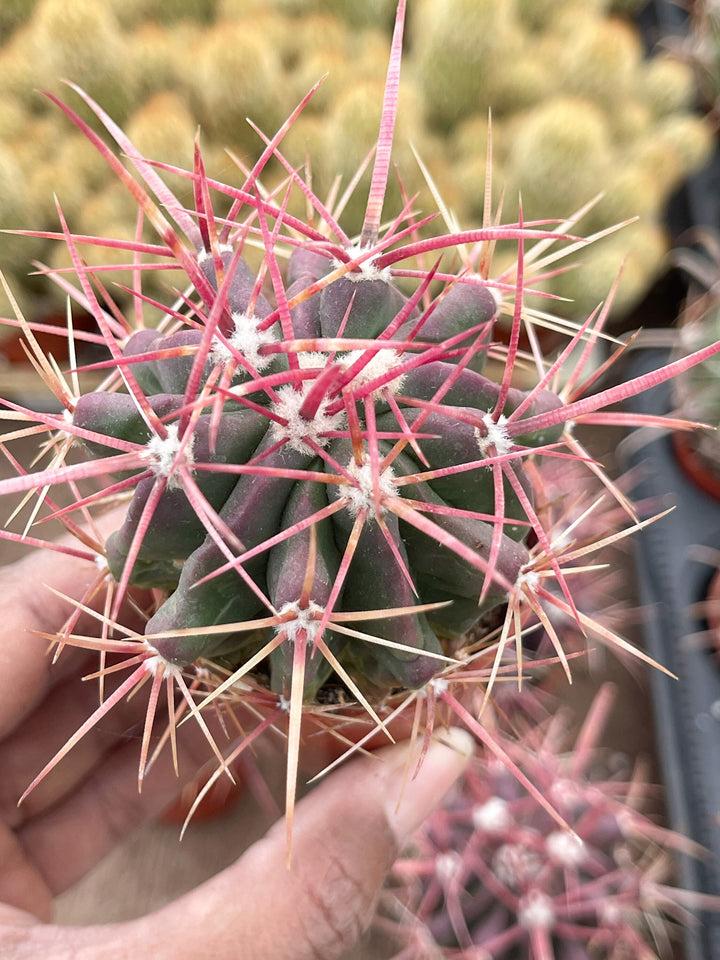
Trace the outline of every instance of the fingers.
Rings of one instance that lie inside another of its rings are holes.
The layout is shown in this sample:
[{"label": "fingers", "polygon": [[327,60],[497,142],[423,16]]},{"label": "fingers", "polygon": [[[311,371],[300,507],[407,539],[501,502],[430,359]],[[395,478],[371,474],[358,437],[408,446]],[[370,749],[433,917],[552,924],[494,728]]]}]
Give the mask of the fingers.
[{"label": "fingers", "polygon": [[[169,750],[164,751],[140,793],[137,784],[138,750],[135,742],[117,749],[93,770],[92,774],[59,804],[16,830],[16,836],[26,857],[40,871],[52,893],[58,895],[83,876],[129,834],[158,814],[174,800],[184,785],[194,777],[207,759],[207,753],[197,741],[189,745],[193,737],[184,735],[179,745],[181,777],[175,775]],[[2,877],[0,873],[0,901],[2,897]],[[208,777],[214,768],[214,762],[207,772]],[[33,904],[28,904],[25,909],[33,910]]]},{"label": "fingers", "polygon": [[[166,743],[143,784],[142,793],[138,789],[139,740],[135,738],[118,742],[112,737],[112,748],[102,745],[102,737],[88,745],[88,753],[78,750],[78,763],[68,762],[66,774],[64,762],[49,777],[49,793],[44,794],[40,806],[33,807],[32,793],[27,802],[33,815],[15,825],[16,838],[26,858],[41,874],[52,893],[57,895],[86,873],[127,835],[166,808],[186,784],[204,770],[208,778],[217,765],[204,734],[196,724],[190,722],[177,731],[179,777],[175,771],[170,746]],[[0,870],[0,902],[4,899],[33,911],[33,903],[21,902],[2,888],[4,874]],[[217,737],[221,732],[209,717],[210,728]],[[55,797],[55,803],[47,804],[48,796]],[[240,787],[229,785],[234,791]]]},{"label": "fingers", "polygon": [[[76,661],[74,650],[66,650],[56,666],[47,655],[48,641],[37,633],[53,634],[61,628],[74,609],[69,602],[52,591],[80,600],[99,578],[98,568],[93,561],[49,550],[35,549],[22,559],[0,569],[0,738],[12,730],[43,697],[49,685],[70,674]],[[103,532],[108,532],[118,526],[122,516],[116,511],[112,511],[97,520],[97,528]],[[101,626],[87,615],[80,624],[80,632],[86,628],[98,633]],[[67,536],[60,541],[72,546],[79,546],[73,537]],[[134,617],[130,627],[139,627],[138,617]],[[101,603],[104,593],[102,589],[95,601]]]},{"label": "fingers", "polygon": [[[18,908],[27,912],[29,924],[38,918],[48,921],[52,915],[52,894],[47,885],[41,871],[27,858],[15,834],[0,821],[0,863],[2,867],[0,874],[0,929],[3,922],[2,909]],[[0,934],[0,956],[4,957],[3,946],[5,942]]]},{"label": "fingers", "polygon": [[90,563],[71,558],[52,556],[39,551],[0,570],[0,662],[4,666],[0,673],[0,737],[13,729],[44,694],[52,661],[47,655],[48,642],[33,631],[53,632],[59,628],[71,612],[70,606],[45,587],[50,583],[60,591],[79,596],[92,582],[98,571]]},{"label": "fingers", "polygon": [[[12,734],[0,742],[0,817],[15,828],[36,817],[68,796],[110,756],[125,743],[130,743],[134,752],[136,772],[139,763],[141,738],[148,704],[148,683],[131,698],[122,699],[102,715],[97,680],[83,682],[79,675],[55,687],[46,695],[41,707],[31,713]],[[21,806],[17,807],[19,798],[50,761],[66,746],[94,713],[97,720],[25,798]],[[110,676],[105,683],[103,705],[107,704],[110,696],[131,671],[126,669]],[[166,699],[163,693],[156,713],[154,730],[157,735],[167,727],[168,712]],[[87,674],[97,667],[96,659],[92,656],[77,673]],[[208,746],[204,760],[212,756]]]},{"label": "fingers", "polygon": [[417,777],[405,781],[408,747],[402,744],[383,749],[373,757],[356,760],[342,767],[300,802],[296,811],[291,868],[286,867],[285,825],[281,820],[231,867],[167,907],[130,923],[84,928],[27,927],[22,914],[7,935],[24,941],[7,955],[11,959],[34,955],[56,960],[72,955],[77,960],[119,960],[136,953],[160,959],[195,960],[200,956],[212,956],[216,960],[256,960],[260,956],[278,960],[333,960],[354,943],[370,922],[385,875],[408,836],[435,807],[464,768],[473,746],[468,734],[452,730],[445,734],[447,745],[434,740]]},{"label": "fingers", "polygon": [[88,734],[36,788],[18,809],[17,804],[20,797],[45,765],[99,705],[98,684],[92,681],[83,683],[80,676],[91,672],[97,665],[97,657],[90,657],[76,659],[73,667],[79,675],[57,685],[46,694],[40,707],[29,714],[0,744],[0,768],[3,772],[0,782],[0,817],[13,827],[56,803],[79,783],[105,755],[117,746],[117,740],[125,735],[141,720],[144,707],[143,699],[136,697],[131,704],[123,703]]}]

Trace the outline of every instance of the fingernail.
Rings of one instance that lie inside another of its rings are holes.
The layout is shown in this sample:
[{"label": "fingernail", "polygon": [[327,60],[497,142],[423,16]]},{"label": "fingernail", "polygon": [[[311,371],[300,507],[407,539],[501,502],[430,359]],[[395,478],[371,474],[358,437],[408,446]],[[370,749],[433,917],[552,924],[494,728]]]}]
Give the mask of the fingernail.
[{"label": "fingernail", "polygon": [[422,747],[421,737],[413,744],[405,743],[386,749],[384,759],[387,763],[385,778],[387,787],[385,807],[387,817],[400,845],[414,832],[438,805],[464,770],[475,749],[475,741],[467,731],[452,727],[439,732],[434,736],[419,769],[416,774],[417,761]]}]

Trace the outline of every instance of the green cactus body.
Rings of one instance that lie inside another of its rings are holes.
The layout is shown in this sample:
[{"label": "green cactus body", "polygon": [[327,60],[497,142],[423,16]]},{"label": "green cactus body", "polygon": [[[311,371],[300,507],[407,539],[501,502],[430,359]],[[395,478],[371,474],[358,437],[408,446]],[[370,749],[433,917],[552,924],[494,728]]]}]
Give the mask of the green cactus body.
[{"label": "green cactus body", "polygon": [[[73,414],[73,423],[78,428],[91,431],[99,436],[128,441],[142,445],[150,441],[152,433],[145,417],[130,394],[109,394],[102,392],[93,392],[85,395],[79,399]],[[182,403],[182,396],[159,391],[150,399],[150,405],[154,413],[161,418],[176,413]],[[115,451],[113,447],[91,439],[85,439],[84,444],[86,451],[96,457],[106,457]]]},{"label": "green cactus body", "polygon": [[[280,612],[304,604],[307,611],[323,610],[330,599],[339,570],[341,558],[330,519],[325,519],[273,547],[269,552],[267,574],[268,594],[275,608]],[[284,509],[281,524],[286,529],[305,520],[328,505],[328,496],[323,484],[310,481],[300,481],[295,484]],[[284,642],[270,654],[271,688],[280,694],[286,694],[291,687],[293,671],[293,646],[298,639],[292,634],[290,643]],[[318,651],[306,660],[303,683],[305,699],[312,701],[331,673],[331,665]],[[328,645],[338,655],[346,640],[339,638],[328,638]],[[312,579],[307,598],[302,596],[310,575]],[[310,621],[308,638],[311,643],[315,638]],[[320,470],[323,462],[316,459],[311,466]],[[311,555],[313,536],[315,555],[311,563]]]},{"label": "green cactus body", "polygon": [[[169,591],[168,598],[146,625],[152,649],[171,665],[182,667],[215,656],[238,664],[252,652],[248,633],[237,626],[297,602],[306,576],[312,575],[312,589],[305,601],[321,611],[330,600],[343,553],[353,551],[333,610],[362,613],[386,609],[400,612],[370,620],[369,642],[327,631],[351,678],[363,690],[424,685],[442,666],[440,636],[456,641],[491,606],[502,602],[529,555],[520,542],[530,529],[521,502],[507,479],[503,480],[502,531],[464,512],[494,514],[496,479],[485,463],[484,435],[502,388],[481,374],[485,352],[471,348],[461,368],[457,365],[477,336],[490,337],[499,304],[489,288],[473,279],[454,283],[423,311],[398,290],[388,274],[361,266],[333,280],[328,255],[303,244],[291,256],[286,276],[292,338],[321,343],[326,340],[369,343],[364,349],[288,353],[274,346],[291,332],[273,322],[273,305],[259,293],[257,279],[245,262],[222,250],[225,305],[217,328],[228,347],[199,358],[205,336],[199,326],[166,333],[140,329],[126,340],[122,351],[137,384],[166,428],[182,435],[194,398],[186,394],[189,381],[202,391],[228,362],[234,370],[223,402],[194,418],[187,462],[207,509],[218,517],[213,531],[184,486],[165,470],[165,486],[146,519],[162,468],[140,453],[143,470],[122,526],[107,541],[108,564],[116,579]],[[78,402],[72,419],[93,457],[117,453],[111,439],[154,449],[153,426],[131,392],[89,394]],[[380,503],[383,496],[432,510],[436,539]],[[292,669],[292,642],[274,648],[269,664],[272,689],[287,690]],[[315,695],[331,670],[317,653],[307,664],[307,696]],[[485,592],[485,559],[496,539],[500,580]],[[555,395],[541,390],[525,414],[532,416],[561,403]],[[217,296],[216,259],[202,251],[197,261]],[[526,393],[513,387],[506,391],[503,418],[526,400]],[[251,347],[232,338],[240,316],[247,319],[253,339]],[[518,447],[558,437],[560,427],[518,438]],[[528,495],[532,495],[519,458],[506,465]],[[478,557],[458,556],[436,537],[458,542]],[[314,571],[307,572],[311,530],[316,539]],[[417,448],[394,449],[392,437],[412,439]],[[381,478],[369,480],[386,456],[393,461]],[[429,470],[429,479],[406,484],[401,478]],[[435,478],[436,471],[468,463],[468,469]],[[340,507],[315,525],[311,520],[334,505]],[[267,642],[270,630],[251,635],[255,644]],[[433,563],[443,560],[445,574],[434,579]],[[418,347],[391,349],[409,337]],[[437,609],[412,613],[413,607],[430,603]],[[302,478],[325,474],[327,482]],[[422,410],[425,401],[441,408]]]},{"label": "green cactus body", "polygon": [[[234,571],[228,571],[198,586],[196,582],[220,567],[225,558],[211,537],[207,537],[184,564],[177,588],[168,601],[148,623],[148,633],[190,627],[213,626],[224,622],[251,619],[261,614],[263,609],[262,599],[245,580]],[[246,549],[251,549],[278,532],[281,517],[294,481],[283,476],[260,477],[248,474],[238,481],[219,513],[222,519]],[[192,637],[192,644],[184,635],[178,642],[172,636],[153,642],[154,649],[171,662],[185,666],[203,656],[212,656],[218,637],[200,632]],[[280,469],[301,469],[311,463],[312,455],[282,448],[264,457],[264,465]],[[263,590],[267,556],[262,554],[244,566],[247,576]],[[266,437],[260,445],[259,452],[264,453],[275,444]]]},{"label": "green cactus body", "polygon": [[[154,511],[138,556],[138,560],[160,560],[166,557],[183,560],[205,539],[206,530],[184,491],[168,486]],[[212,432],[212,418],[209,413],[200,417],[193,432],[192,454],[195,461],[214,464],[230,464],[246,462],[250,457],[264,434],[265,422],[262,416],[248,409],[223,413],[216,432]],[[127,556],[135,529],[155,478],[147,478],[138,484],[123,526],[109,541],[116,556]],[[198,487],[213,509],[219,510],[228,498],[236,482],[236,476],[230,472],[206,472],[198,472]]]},{"label": "green cactus body", "polygon": [[[420,594],[426,602],[447,604],[428,613],[428,621],[439,635],[457,641],[473,627],[483,613],[504,601],[507,591],[496,578],[492,580],[486,601],[479,602],[486,575],[446,546],[434,540],[407,523],[401,523],[400,530]],[[461,541],[484,556],[489,556],[493,534],[493,525],[470,516],[439,515],[436,519],[439,525]],[[530,557],[526,547],[504,533],[499,563],[494,572],[508,583],[514,583]],[[419,483],[403,486],[403,496],[438,506],[448,506],[427,483]],[[411,474],[416,465],[402,453],[396,460],[405,475]],[[527,530],[510,524],[505,528],[514,531],[522,531],[518,536],[524,535]]]},{"label": "green cactus body", "polygon": [[[343,606],[349,610],[360,611],[413,607],[415,603],[414,589],[398,568],[389,541],[377,521],[371,518],[364,524],[344,587]],[[381,646],[374,647],[360,641],[352,641],[346,654],[354,672],[372,686],[385,687],[389,686],[416,687],[424,685],[438,670],[439,662],[402,650]],[[419,650],[441,651],[439,643],[423,613],[374,621],[368,631],[382,640]],[[391,515],[383,518],[394,548],[407,566],[409,560],[401,537],[397,518]],[[349,511],[340,511],[336,516],[336,530],[348,537],[354,521]],[[387,570],[387,576],[378,578],[377,570]]]}]

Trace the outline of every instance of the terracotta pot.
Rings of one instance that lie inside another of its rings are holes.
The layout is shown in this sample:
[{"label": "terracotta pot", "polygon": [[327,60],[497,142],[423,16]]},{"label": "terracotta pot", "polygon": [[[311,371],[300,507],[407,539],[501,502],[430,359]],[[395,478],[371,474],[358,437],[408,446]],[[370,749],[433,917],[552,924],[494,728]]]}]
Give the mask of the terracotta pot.
[{"label": "terracotta pot", "polygon": [[[374,732],[370,738],[365,738],[372,726],[362,708],[356,708],[356,719],[350,709],[343,720],[323,729],[327,723],[320,714],[314,721],[311,714],[304,719],[300,760],[301,765],[300,780],[307,780],[341,757],[351,749],[352,745],[363,741],[361,751],[367,753],[388,745],[390,739],[381,731]],[[245,754],[231,764],[235,785],[226,776],[219,777],[193,812],[192,821],[207,821],[224,815],[240,800],[247,788],[257,793],[265,791],[257,779],[262,777],[252,756]],[[177,797],[161,814],[161,821],[171,824],[183,824],[208,779],[209,773],[205,769],[181,790]],[[389,729],[395,741],[406,739],[412,732],[412,711],[389,723]],[[262,753],[271,744],[264,733],[259,742]],[[286,756],[284,747],[271,762],[284,763]],[[441,726],[445,718],[445,711],[438,708],[437,725]],[[255,706],[258,714],[270,712],[267,706],[263,710],[257,702]]]},{"label": "terracotta pot", "polygon": [[672,433],[672,443],[676,458],[684,473],[704,492],[720,502],[720,471],[714,463],[699,450],[694,442],[692,435],[682,432]]},{"label": "terracotta pot", "polygon": [[[210,820],[221,816],[233,808],[241,797],[243,784],[241,778],[235,773],[235,786],[225,776],[218,778],[193,813],[193,821],[200,822]],[[186,785],[175,800],[163,811],[160,818],[163,822],[176,825],[183,825],[199,793],[207,781],[207,774],[202,774]]]},{"label": "terracotta pot", "polygon": [[[56,360],[64,362],[69,359],[68,345],[65,333],[67,326],[67,316],[64,310],[54,312],[33,318],[37,323],[49,328],[55,328],[59,331],[56,335],[48,331],[34,330],[35,339],[45,353],[52,353]],[[0,342],[0,355],[10,364],[28,365],[28,358],[22,344],[25,340],[23,332],[19,328]],[[86,312],[75,309],[73,316],[73,326],[76,331],[97,332],[97,324]],[[85,341],[78,340],[78,348],[82,350]]]}]

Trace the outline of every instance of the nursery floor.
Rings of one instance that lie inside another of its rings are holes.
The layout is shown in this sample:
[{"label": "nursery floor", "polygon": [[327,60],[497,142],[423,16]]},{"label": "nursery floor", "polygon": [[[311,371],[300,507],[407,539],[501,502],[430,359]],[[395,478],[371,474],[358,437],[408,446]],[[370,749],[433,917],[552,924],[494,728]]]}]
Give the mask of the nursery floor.
[{"label": "nursery floor", "polygon": [[[230,863],[268,828],[268,819],[252,798],[242,798],[227,814],[210,822],[193,824],[182,843],[178,842],[179,827],[164,823],[153,823],[142,828],[80,882],[58,899],[56,917],[61,924],[98,923],[128,919],[158,907],[190,889]],[[600,683],[610,677],[620,689],[617,704],[604,738],[608,747],[631,757],[640,756],[649,760],[651,778],[657,779],[650,697],[644,667],[631,673],[612,657],[606,657],[601,671],[590,673],[578,671],[573,685],[563,691],[563,697],[582,714]],[[343,960],[381,960],[385,953],[379,943],[369,940],[346,954]],[[631,553],[629,549],[623,560],[627,599],[632,605],[634,596],[634,579]],[[10,562],[24,551],[0,541],[0,563]],[[627,630],[628,638],[640,644],[640,617],[635,615]],[[614,438],[609,435],[606,449],[614,449]]]}]

